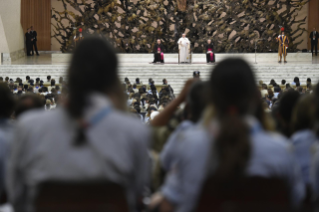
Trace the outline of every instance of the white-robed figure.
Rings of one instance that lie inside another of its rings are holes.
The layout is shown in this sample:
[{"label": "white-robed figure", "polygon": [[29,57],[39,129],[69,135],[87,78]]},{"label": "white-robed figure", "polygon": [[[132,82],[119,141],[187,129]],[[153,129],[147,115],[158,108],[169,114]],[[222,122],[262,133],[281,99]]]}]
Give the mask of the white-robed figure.
[{"label": "white-robed figure", "polygon": [[179,52],[179,62],[183,63],[187,63],[190,62],[190,42],[188,38],[186,38],[186,34],[182,34],[182,37],[178,40]]}]

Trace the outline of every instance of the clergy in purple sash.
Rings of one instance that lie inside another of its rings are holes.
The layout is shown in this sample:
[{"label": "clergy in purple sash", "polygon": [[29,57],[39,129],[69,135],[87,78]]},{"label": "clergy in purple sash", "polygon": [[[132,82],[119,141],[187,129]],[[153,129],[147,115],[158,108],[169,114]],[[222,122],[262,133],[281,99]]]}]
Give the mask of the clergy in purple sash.
[{"label": "clergy in purple sash", "polygon": [[211,63],[209,62],[214,63],[215,61],[215,56],[213,50],[213,43],[212,45],[211,40],[209,40],[207,41],[206,50],[206,55],[207,63]]},{"label": "clergy in purple sash", "polygon": [[162,44],[161,45],[161,41],[162,40],[158,39],[156,44],[154,46],[154,59],[153,63],[155,63],[159,62],[164,63],[164,48]]}]

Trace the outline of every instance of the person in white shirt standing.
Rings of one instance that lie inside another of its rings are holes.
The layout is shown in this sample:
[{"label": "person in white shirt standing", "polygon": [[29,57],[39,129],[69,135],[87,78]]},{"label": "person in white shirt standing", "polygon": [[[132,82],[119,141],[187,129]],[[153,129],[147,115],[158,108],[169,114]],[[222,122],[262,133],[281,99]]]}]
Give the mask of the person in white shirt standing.
[{"label": "person in white shirt standing", "polygon": [[182,63],[189,63],[190,61],[190,45],[191,43],[188,38],[187,38],[185,33],[181,35],[183,37],[178,40],[179,56],[179,62]]},{"label": "person in white shirt standing", "polygon": [[310,34],[310,37],[309,37],[311,40],[311,51],[313,56],[313,50],[315,47],[315,54],[317,57],[317,51],[318,39],[319,35],[318,37],[318,32],[316,32],[316,28],[313,28],[313,30]]}]

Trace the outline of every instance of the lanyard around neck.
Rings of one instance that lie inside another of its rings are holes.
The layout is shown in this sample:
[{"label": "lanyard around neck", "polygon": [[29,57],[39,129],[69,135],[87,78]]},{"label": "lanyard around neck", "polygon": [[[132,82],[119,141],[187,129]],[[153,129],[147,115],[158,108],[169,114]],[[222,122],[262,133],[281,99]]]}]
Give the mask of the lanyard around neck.
[{"label": "lanyard around neck", "polygon": [[91,127],[99,123],[102,119],[107,117],[110,113],[112,111],[112,107],[108,106],[103,108],[91,118],[87,124]]}]

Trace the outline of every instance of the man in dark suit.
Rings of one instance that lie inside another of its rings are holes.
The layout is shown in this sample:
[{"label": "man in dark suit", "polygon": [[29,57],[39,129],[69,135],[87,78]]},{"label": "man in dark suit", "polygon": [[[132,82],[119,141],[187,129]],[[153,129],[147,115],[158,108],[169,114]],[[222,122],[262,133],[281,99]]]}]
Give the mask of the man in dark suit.
[{"label": "man in dark suit", "polygon": [[26,46],[27,52],[27,56],[31,56],[30,51],[31,53],[32,43],[32,37],[31,30],[30,28],[26,29],[28,30],[26,34],[25,33],[26,41]]},{"label": "man in dark suit", "polygon": [[158,39],[156,45],[155,43],[153,51],[154,53],[154,59],[153,63],[159,62],[164,63],[164,48],[162,44],[161,45],[161,41],[162,40]]},{"label": "man in dark suit", "polygon": [[317,31],[316,33],[316,29],[314,27],[313,30],[310,34],[311,44],[311,51],[313,56],[313,50],[315,46],[315,54],[317,57],[317,48],[318,40],[319,36]]},{"label": "man in dark suit", "polygon": [[32,38],[33,38],[31,50],[32,50],[32,55],[34,55],[33,46],[34,48],[34,49],[37,55],[39,56],[39,55],[37,47],[37,32],[35,31],[34,30],[33,26],[31,26],[31,30]]}]

